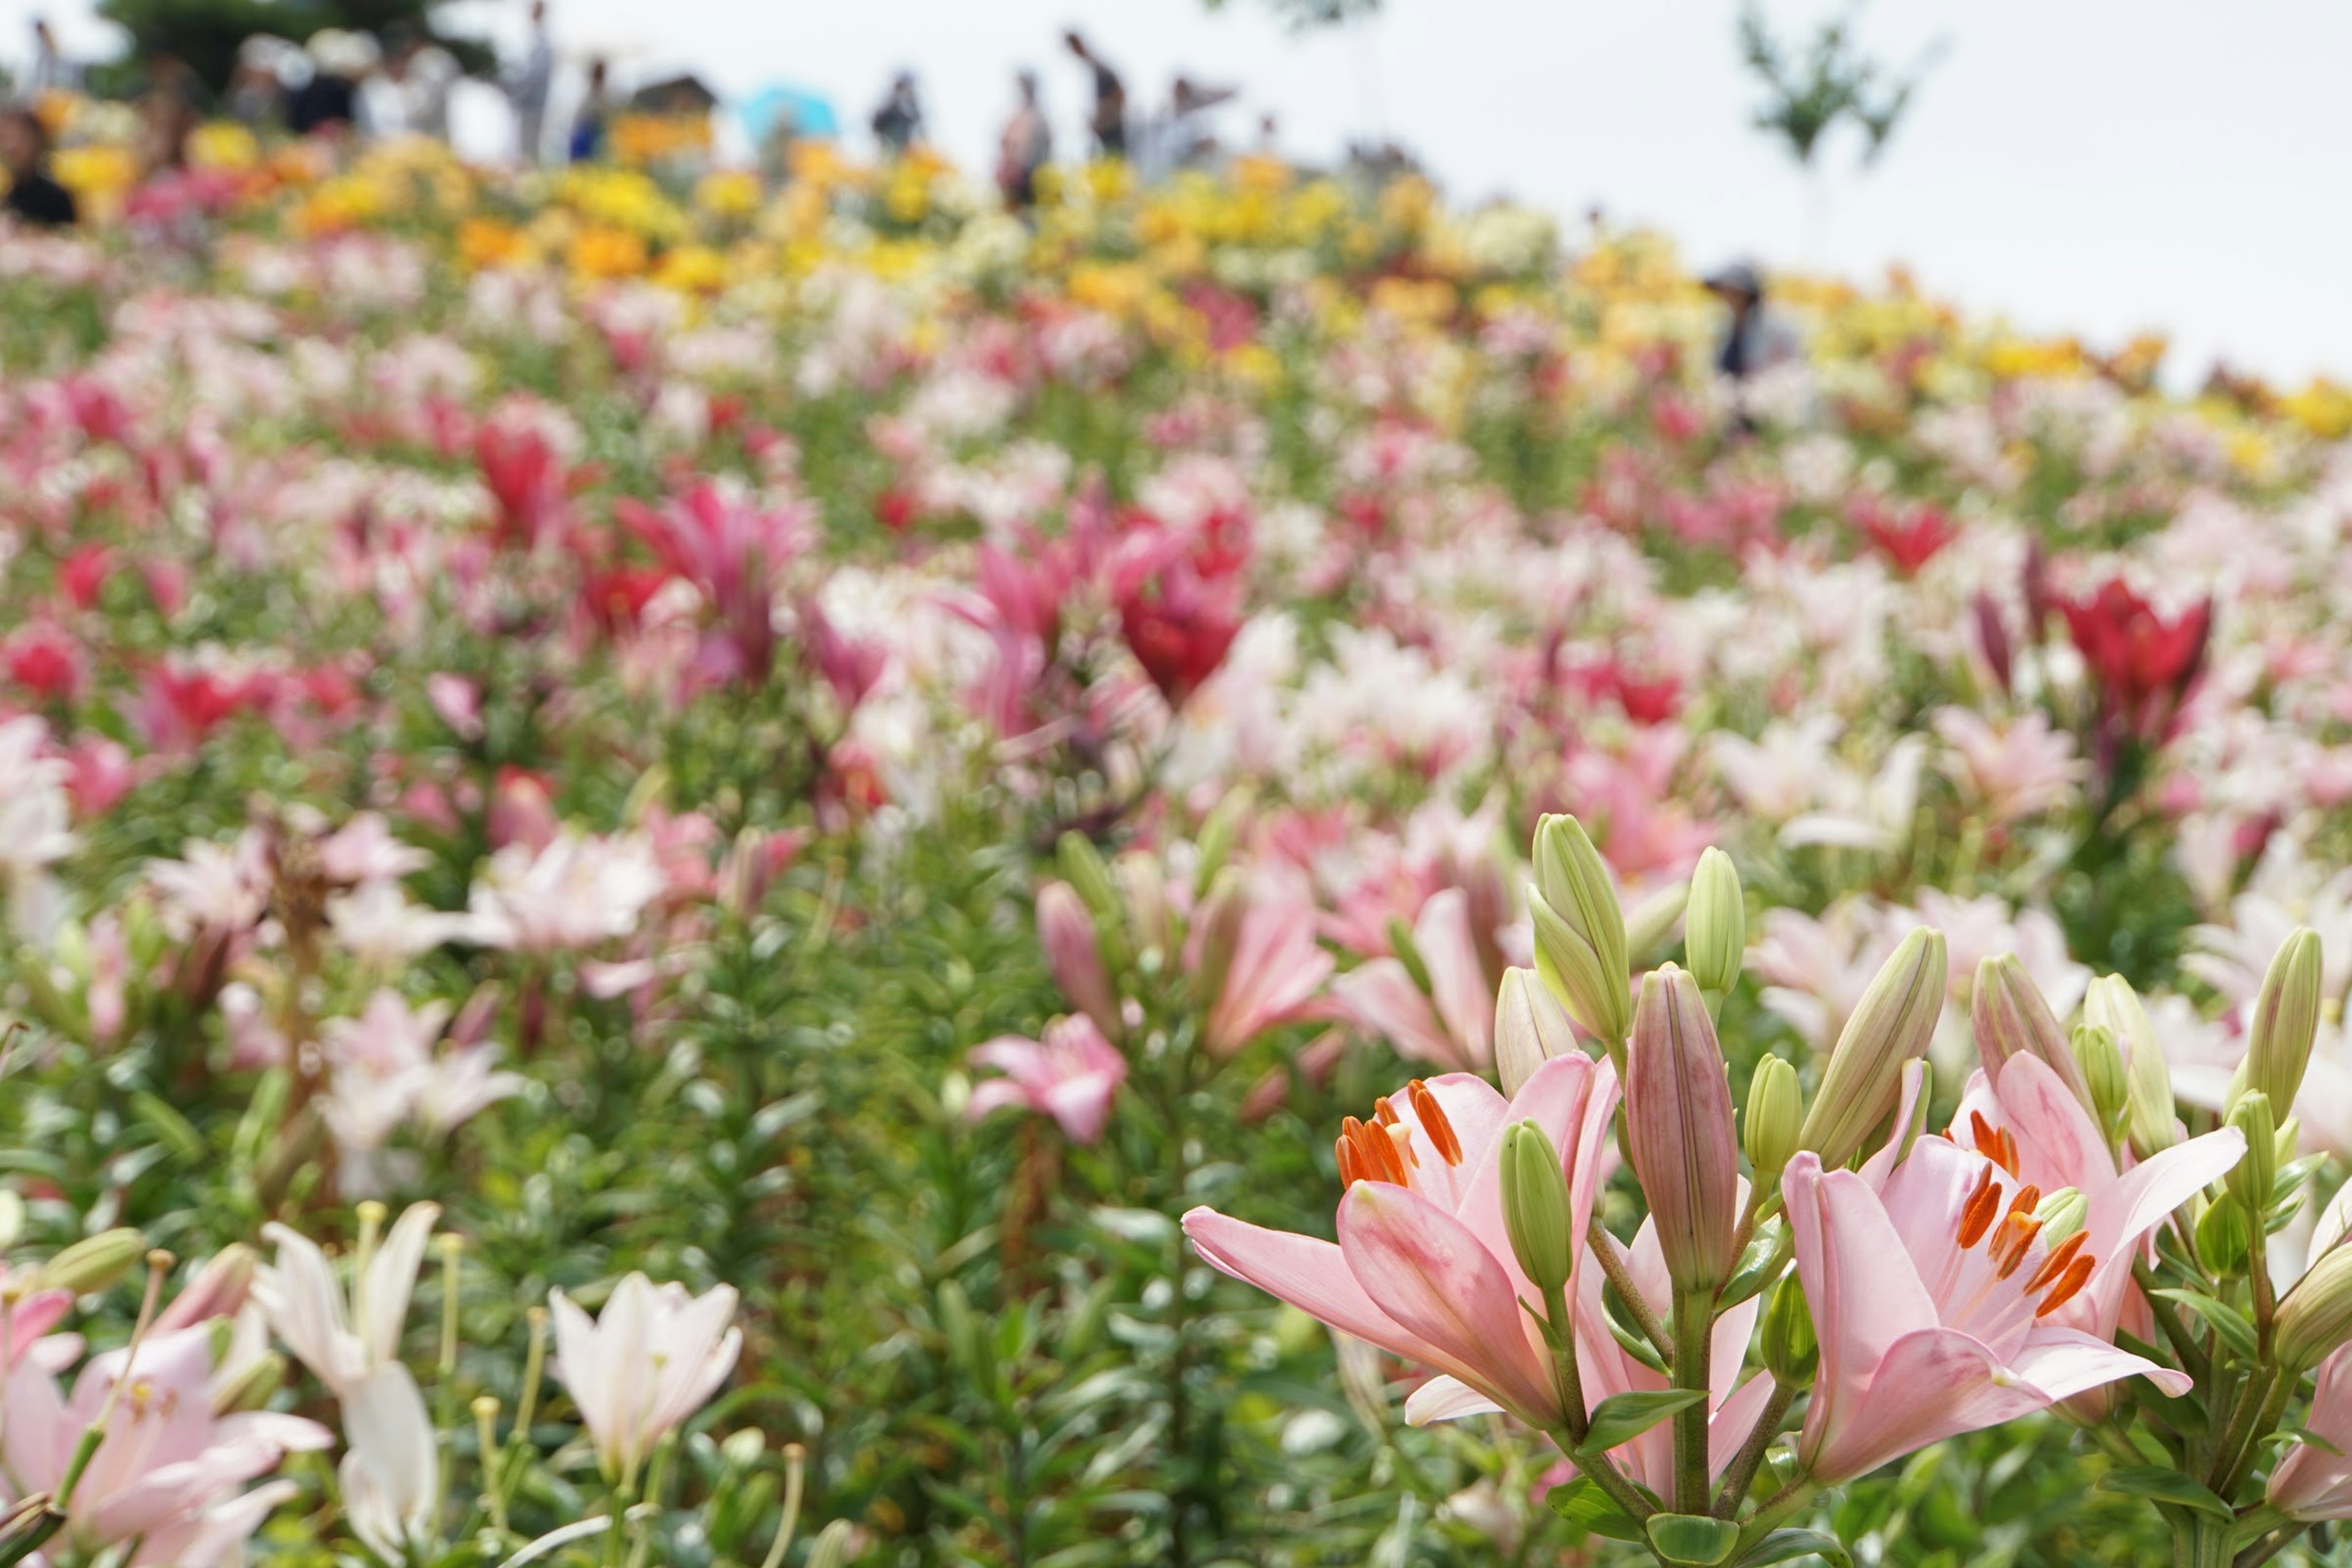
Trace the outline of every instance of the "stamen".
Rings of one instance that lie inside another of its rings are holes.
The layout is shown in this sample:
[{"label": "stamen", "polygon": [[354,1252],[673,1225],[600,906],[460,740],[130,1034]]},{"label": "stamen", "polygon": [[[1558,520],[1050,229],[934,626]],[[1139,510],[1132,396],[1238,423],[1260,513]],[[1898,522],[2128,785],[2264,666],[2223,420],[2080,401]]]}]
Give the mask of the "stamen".
[{"label": "stamen", "polygon": [[1970,1110],[1969,1116],[1973,1144],[1977,1151],[1990,1159],[1996,1142],[1996,1133],[1979,1110]]},{"label": "stamen", "polygon": [[1958,1240],[1962,1251],[1971,1247],[1981,1239],[1996,1215],[2002,1190],[1992,1179],[1993,1167],[1989,1163],[1983,1170],[1978,1184],[1963,1209]]},{"label": "stamen", "polygon": [[2006,1279],[2021,1266],[2041,1227],[2041,1223],[2033,1219],[2030,1213],[2012,1212],[2003,1221],[2000,1234],[1989,1249],[1989,1254],[1999,1260],[1998,1277]]},{"label": "stamen", "polygon": [[2016,1195],[2008,1206],[2007,1214],[2014,1215],[2021,1211],[2030,1214],[2038,1207],[2042,1195],[2038,1185],[2028,1184],[2020,1188]]},{"label": "stamen", "polygon": [[1996,1133],[2000,1148],[2000,1162],[2005,1171],[2013,1177],[2018,1176],[2020,1159],[2017,1143],[2009,1130],[2001,1129]]},{"label": "stamen", "polygon": [[1407,1173],[1394,1143],[1387,1133],[1351,1116],[1343,1120],[1342,1134],[1353,1143],[1365,1179],[1408,1186]]},{"label": "stamen", "polygon": [[1389,1126],[1384,1130],[1389,1140],[1396,1150],[1402,1167],[1419,1168],[1418,1155],[1412,1144],[1410,1130],[1400,1123]]},{"label": "stamen", "polygon": [[1415,1079],[1408,1084],[1408,1095],[1423,1129],[1441,1157],[1449,1167],[1459,1165],[1465,1157],[1458,1138],[1438,1100],[1423,1080]]},{"label": "stamen", "polygon": [[1388,1097],[1381,1097],[1374,1102],[1374,1123],[1384,1127],[1396,1125],[1401,1120]]},{"label": "stamen", "polygon": [[2063,1241],[2048,1257],[2042,1266],[2026,1283],[2023,1289],[2029,1294],[2038,1291],[2059,1278],[2083,1250],[2087,1240],[2087,1231],[2078,1231]]},{"label": "stamen", "polygon": [[2086,1285],[2093,1269],[2093,1259],[2087,1256],[2075,1258],[2036,1310],[2036,1317],[2047,1315],[2066,1303]]},{"label": "stamen", "polygon": [[1351,1139],[1344,1132],[1335,1141],[1335,1150],[1343,1193],[1358,1182],[1369,1179]]}]

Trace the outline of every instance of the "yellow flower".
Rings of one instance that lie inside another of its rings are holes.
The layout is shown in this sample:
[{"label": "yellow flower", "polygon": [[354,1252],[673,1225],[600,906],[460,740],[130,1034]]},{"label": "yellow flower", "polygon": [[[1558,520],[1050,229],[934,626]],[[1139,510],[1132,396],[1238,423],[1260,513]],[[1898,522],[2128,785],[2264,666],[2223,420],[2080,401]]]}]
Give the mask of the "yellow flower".
[{"label": "yellow flower", "polygon": [[746,171],[715,171],[702,176],[694,188],[695,205],[704,212],[724,218],[745,218],[758,212],[763,195],[758,176]]},{"label": "yellow flower", "polygon": [[628,230],[604,225],[585,226],[572,238],[567,259],[572,274],[584,279],[607,279],[637,276],[646,270],[648,258],[646,244],[638,235]]},{"label": "yellow flower", "polygon": [[717,293],[727,284],[729,273],[726,258],[719,252],[702,245],[685,245],[665,252],[654,272],[654,281],[679,292],[708,294]]},{"label": "yellow flower", "polygon": [[2281,407],[2285,416],[2311,435],[2325,440],[2338,440],[2352,435],[2352,390],[2323,378],[2315,378],[2304,389],[2281,399]]},{"label": "yellow flower", "polygon": [[249,129],[234,121],[214,121],[202,125],[190,134],[188,148],[189,161],[199,168],[238,171],[256,169],[262,163],[259,142]]},{"label": "yellow flower", "polygon": [[515,265],[527,258],[530,247],[524,233],[511,225],[492,218],[470,217],[460,223],[456,238],[460,258],[467,268],[478,270]]}]

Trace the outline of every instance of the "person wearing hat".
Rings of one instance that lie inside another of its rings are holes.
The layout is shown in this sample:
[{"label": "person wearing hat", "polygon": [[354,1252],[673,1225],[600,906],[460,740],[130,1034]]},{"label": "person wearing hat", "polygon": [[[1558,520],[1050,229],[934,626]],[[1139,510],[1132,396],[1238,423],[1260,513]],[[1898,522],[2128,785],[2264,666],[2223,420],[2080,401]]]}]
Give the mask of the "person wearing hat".
[{"label": "person wearing hat", "polygon": [[310,79],[289,94],[287,110],[288,127],[297,135],[348,129],[356,121],[359,84],[374,68],[379,55],[370,37],[327,27],[310,37],[306,49],[312,68]]},{"label": "person wearing hat", "polygon": [[1731,314],[1717,360],[1717,369],[1738,384],[1797,358],[1801,348],[1793,329],[1767,308],[1765,285],[1758,267],[1743,259],[1722,268],[1702,279],[1704,286],[1727,305]]},{"label": "person wearing hat", "polygon": [[47,173],[48,134],[38,115],[22,107],[0,110],[0,165],[7,174],[6,195],[0,206],[19,221],[45,227],[70,226],[78,221],[74,196]]}]

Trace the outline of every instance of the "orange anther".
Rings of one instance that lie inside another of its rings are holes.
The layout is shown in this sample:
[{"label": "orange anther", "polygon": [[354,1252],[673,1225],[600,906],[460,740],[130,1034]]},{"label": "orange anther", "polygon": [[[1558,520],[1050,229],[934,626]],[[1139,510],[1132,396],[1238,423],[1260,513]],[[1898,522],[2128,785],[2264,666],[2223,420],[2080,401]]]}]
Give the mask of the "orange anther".
[{"label": "orange anther", "polygon": [[1984,1235],[1997,1215],[2002,1190],[1992,1179],[1992,1167],[1989,1164],[1984,1169],[1978,1184],[1963,1209],[1958,1235],[1958,1246],[1964,1250],[1973,1247]]},{"label": "orange anther", "polygon": [[2000,1261],[1999,1277],[2006,1279],[2021,1266],[2041,1228],[2041,1223],[2033,1219],[2030,1214],[2012,1212],[2003,1221],[2000,1233],[1991,1246],[1990,1254]]},{"label": "orange anther", "polygon": [[2094,1265],[2091,1257],[2084,1256],[2075,1258],[2066,1268],[2055,1285],[2036,1310],[2036,1317],[2046,1315],[2057,1310],[2082,1289],[2090,1279]]},{"label": "orange anther", "polygon": [[1460,1165],[1464,1157],[1461,1144],[1439,1100],[1423,1080],[1415,1079],[1408,1084],[1408,1096],[1423,1130],[1441,1157],[1449,1167]]},{"label": "orange anther", "polygon": [[2039,1290],[2062,1276],[2087,1243],[2087,1232],[2079,1231],[2069,1237],[2049,1254],[2043,1264],[2027,1282],[2024,1288],[2029,1294]]},{"label": "orange anther", "polygon": [[1343,1193],[1358,1182],[1368,1178],[1352,1140],[1343,1132],[1335,1142],[1335,1151]]},{"label": "orange anther", "polygon": [[1382,1097],[1375,1100],[1373,1120],[1375,1124],[1382,1126],[1394,1126],[1401,1120],[1389,1097]]},{"label": "orange anther", "polygon": [[2021,1211],[2030,1213],[2038,1206],[2041,1197],[2040,1190],[2036,1184],[2028,1184],[2021,1186],[2008,1206],[2007,1213],[2013,1215]]}]

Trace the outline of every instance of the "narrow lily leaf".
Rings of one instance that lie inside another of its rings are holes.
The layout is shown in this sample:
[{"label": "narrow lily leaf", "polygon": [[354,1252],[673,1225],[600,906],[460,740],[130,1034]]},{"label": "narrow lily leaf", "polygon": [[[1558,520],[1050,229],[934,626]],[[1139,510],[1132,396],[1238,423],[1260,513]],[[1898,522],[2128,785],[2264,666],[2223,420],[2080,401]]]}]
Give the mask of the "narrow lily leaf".
[{"label": "narrow lily leaf", "polygon": [[1584,1448],[1591,1453],[1615,1447],[1706,1397],[1706,1390],[1678,1389],[1663,1391],[1622,1393],[1604,1399],[1594,1410]]},{"label": "narrow lily leaf", "polygon": [[2257,1355],[2258,1339],[2253,1326],[2242,1312],[2209,1295],[2183,1289],[2159,1289],[2153,1294],[2177,1302],[2197,1312],[2233,1351],[2250,1359]]},{"label": "narrow lily leaf", "polygon": [[1592,1533],[1617,1541],[1638,1543],[1643,1539],[1641,1526],[1588,1479],[1580,1476],[1571,1481],[1549,1489],[1545,1501],[1554,1513]]},{"label": "narrow lily leaf", "polygon": [[1669,1563],[1706,1568],[1726,1562],[1737,1545],[1739,1532],[1737,1524],[1706,1515],[1655,1514],[1646,1522],[1649,1541],[1661,1558]]},{"label": "narrow lily leaf", "polygon": [[2212,1490],[2187,1476],[2163,1466],[2140,1466],[2116,1469],[2101,1478],[2098,1489],[2147,1498],[2194,1509],[2225,1520],[2234,1516],[2231,1506]]},{"label": "narrow lily leaf", "polygon": [[1762,1568],[1808,1556],[1819,1557],[1834,1568],[1851,1568],[1852,1558],[1837,1538],[1818,1531],[1800,1529],[1780,1529],[1769,1532],[1736,1561],[1733,1568]]}]

